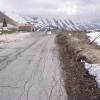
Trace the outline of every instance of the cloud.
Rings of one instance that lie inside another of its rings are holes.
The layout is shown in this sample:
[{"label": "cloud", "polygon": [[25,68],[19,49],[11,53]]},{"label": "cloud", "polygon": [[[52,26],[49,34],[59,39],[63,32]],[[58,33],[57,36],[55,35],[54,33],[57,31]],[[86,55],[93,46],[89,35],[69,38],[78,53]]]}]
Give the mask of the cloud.
[{"label": "cloud", "polygon": [[47,16],[56,16],[60,17],[60,16],[80,18],[84,18],[94,20],[99,20],[100,14],[99,15],[100,9],[100,0],[0,0],[0,9],[3,10],[9,10],[24,14],[32,15]]}]

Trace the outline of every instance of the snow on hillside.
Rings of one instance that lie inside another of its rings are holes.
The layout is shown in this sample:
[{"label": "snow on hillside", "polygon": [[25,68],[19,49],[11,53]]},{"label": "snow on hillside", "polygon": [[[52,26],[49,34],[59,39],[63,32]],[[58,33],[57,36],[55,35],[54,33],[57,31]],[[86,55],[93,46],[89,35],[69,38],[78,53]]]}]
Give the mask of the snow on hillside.
[{"label": "snow on hillside", "polygon": [[26,22],[26,20],[20,15],[16,13],[12,12],[5,12],[5,14],[15,21],[21,24],[25,24]]},{"label": "snow on hillside", "polygon": [[37,27],[48,28],[49,25],[51,28],[59,28],[61,31],[62,29],[65,30],[73,31],[77,30],[82,31],[86,30],[89,31],[98,29],[99,26],[100,28],[100,25],[88,23],[83,22],[85,23],[83,25],[82,22],[78,21],[76,24],[75,20],[73,20],[69,18],[53,18],[55,17],[49,18],[45,18],[41,17],[43,18],[39,17],[26,15],[26,16],[21,15],[14,12],[8,12],[10,11],[7,12],[6,10],[5,14],[17,22],[17,23],[22,24],[27,24],[25,23],[29,22],[33,24]]}]

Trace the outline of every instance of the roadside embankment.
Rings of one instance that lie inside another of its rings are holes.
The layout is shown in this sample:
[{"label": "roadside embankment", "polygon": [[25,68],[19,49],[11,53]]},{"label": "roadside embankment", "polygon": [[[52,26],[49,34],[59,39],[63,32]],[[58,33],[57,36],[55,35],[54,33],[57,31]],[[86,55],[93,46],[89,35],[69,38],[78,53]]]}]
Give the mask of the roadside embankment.
[{"label": "roadside embankment", "polygon": [[100,100],[100,88],[99,90],[98,85],[95,79],[95,76],[90,75],[88,70],[86,70],[85,66],[85,62],[91,64],[96,63],[100,64],[100,59],[99,54],[100,56],[100,50],[93,45],[89,45],[89,41],[85,33],[79,32],[72,32],[68,33],[61,33],[57,35],[57,43],[59,47],[59,54],[61,62],[63,66],[62,69],[63,69],[63,73],[62,74],[64,78],[65,82],[65,87],[69,96],[69,100]]}]

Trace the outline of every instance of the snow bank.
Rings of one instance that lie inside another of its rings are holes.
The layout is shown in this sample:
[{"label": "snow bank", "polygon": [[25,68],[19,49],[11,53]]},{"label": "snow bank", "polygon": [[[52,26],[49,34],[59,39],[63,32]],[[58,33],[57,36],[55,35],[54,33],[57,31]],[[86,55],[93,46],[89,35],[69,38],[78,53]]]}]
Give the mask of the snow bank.
[{"label": "snow bank", "polygon": [[[1,45],[7,42],[10,42],[18,40],[22,40],[29,35],[31,35],[31,33],[17,33],[13,34],[8,34],[4,35],[6,34],[0,35],[0,42],[1,40],[0,45]],[[3,41],[3,42],[2,43],[2,41]]]},{"label": "snow bank", "polygon": [[[100,32],[92,32],[92,33],[88,33],[87,36],[89,36],[90,41],[92,42],[95,38],[97,38],[94,42],[97,43],[97,45],[99,45],[100,46],[100,37],[98,37],[100,35]],[[98,37],[98,38],[97,37]]]},{"label": "snow bank", "polygon": [[100,65],[98,64],[90,64],[85,62],[85,67],[89,72],[90,75],[95,76],[95,80],[97,81],[99,89],[100,87]]}]

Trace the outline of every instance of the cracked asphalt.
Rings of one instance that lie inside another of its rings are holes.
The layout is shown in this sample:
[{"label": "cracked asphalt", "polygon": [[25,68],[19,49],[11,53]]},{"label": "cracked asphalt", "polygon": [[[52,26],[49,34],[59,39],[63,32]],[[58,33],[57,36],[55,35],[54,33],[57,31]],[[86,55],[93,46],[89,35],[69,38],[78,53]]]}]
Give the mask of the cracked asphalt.
[{"label": "cracked asphalt", "polygon": [[55,36],[57,35],[45,35],[45,33],[38,32],[34,32],[36,33],[33,33],[22,41],[17,41],[16,43],[5,45],[7,46],[1,46],[0,49],[0,100],[67,100],[67,96],[66,92],[64,88],[64,84],[63,79],[61,76],[61,65],[59,60],[58,51],[57,47],[55,43]]}]

